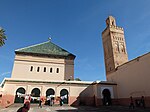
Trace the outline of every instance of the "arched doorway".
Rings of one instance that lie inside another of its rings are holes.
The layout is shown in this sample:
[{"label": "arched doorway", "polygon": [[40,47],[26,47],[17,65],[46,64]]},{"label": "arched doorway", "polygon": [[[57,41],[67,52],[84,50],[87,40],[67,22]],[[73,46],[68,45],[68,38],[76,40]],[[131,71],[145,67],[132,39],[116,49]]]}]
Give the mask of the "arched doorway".
[{"label": "arched doorway", "polygon": [[64,96],[62,97],[64,97],[63,102],[64,104],[68,104],[68,94],[69,94],[68,90],[64,89],[63,88],[60,92],[60,97]]},{"label": "arched doorway", "polygon": [[112,104],[111,101],[111,94],[109,90],[110,89],[104,89],[102,93],[103,97],[103,105],[111,105]]},{"label": "arched doorway", "polygon": [[22,87],[21,87],[17,89],[16,92],[14,103],[24,103],[24,97],[20,97],[16,94],[18,93],[21,94],[25,94],[25,89]]},{"label": "arched doorway", "polygon": [[46,93],[47,101],[44,103],[47,105],[51,105],[50,102],[50,101],[54,103],[54,96],[50,96],[53,95],[55,95],[55,91],[51,88],[47,90]]},{"label": "arched doorway", "polygon": [[[35,88],[31,91],[31,95],[34,97],[40,97],[40,89],[39,88]],[[40,102],[36,99],[33,99],[32,98],[31,103],[37,103]]]},{"label": "arched doorway", "polygon": [[46,97],[51,95],[55,95],[55,91],[54,90],[50,88],[50,90],[49,88],[46,92]]}]

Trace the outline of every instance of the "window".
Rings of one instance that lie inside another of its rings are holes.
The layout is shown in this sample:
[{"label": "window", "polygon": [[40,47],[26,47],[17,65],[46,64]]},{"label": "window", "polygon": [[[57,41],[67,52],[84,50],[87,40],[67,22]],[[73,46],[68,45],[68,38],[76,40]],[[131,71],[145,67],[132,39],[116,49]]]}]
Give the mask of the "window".
[{"label": "window", "polygon": [[33,66],[31,66],[30,71],[33,71]]},{"label": "window", "polygon": [[44,67],[44,72],[46,72],[46,67]]},{"label": "window", "polygon": [[125,53],[125,48],[123,44],[121,44],[120,47],[121,47],[121,51]]},{"label": "window", "polygon": [[115,42],[115,51],[118,52],[119,52],[119,47],[118,42]]},{"label": "window", "polygon": [[52,68],[50,68],[50,73],[52,73]]},{"label": "window", "polygon": [[56,73],[59,73],[59,68],[57,68]]},{"label": "window", "polygon": [[37,69],[37,72],[39,72],[40,68],[39,66]]}]

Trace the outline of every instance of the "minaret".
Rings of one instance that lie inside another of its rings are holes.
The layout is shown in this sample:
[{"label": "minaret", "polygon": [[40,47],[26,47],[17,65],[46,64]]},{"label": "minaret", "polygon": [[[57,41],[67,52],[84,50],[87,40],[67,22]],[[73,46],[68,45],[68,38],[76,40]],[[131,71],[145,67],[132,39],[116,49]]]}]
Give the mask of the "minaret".
[{"label": "minaret", "polygon": [[121,65],[126,62],[128,61],[128,57],[126,47],[124,35],[124,31],[123,28],[116,26],[116,22],[114,17],[110,16],[106,19],[106,25],[107,25],[106,29],[102,32],[102,37],[104,52],[105,67],[106,71],[106,76],[108,76],[108,75],[116,70],[117,66]]}]

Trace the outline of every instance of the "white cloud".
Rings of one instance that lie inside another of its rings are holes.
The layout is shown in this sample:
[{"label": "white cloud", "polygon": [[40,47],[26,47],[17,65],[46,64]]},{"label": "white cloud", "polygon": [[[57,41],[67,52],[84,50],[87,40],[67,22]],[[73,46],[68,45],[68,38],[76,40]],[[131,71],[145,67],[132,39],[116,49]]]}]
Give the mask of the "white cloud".
[{"label": "white cloud", "polygon": [[12,72],[5,72],[1,74],[0,75],[0,76],[4,76],[10,74]]}]

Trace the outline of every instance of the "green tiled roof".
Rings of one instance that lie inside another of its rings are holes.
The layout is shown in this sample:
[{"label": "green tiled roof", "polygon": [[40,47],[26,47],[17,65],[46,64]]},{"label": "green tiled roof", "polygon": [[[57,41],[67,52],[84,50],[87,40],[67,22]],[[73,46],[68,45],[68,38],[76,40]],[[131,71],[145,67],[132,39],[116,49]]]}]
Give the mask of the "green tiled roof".
[{"label": "green tiled roof", "polygon": [[36,54],[34,55],[38,54],[41,55],[56,56],[62,56],[66,57],[71,55],[71,56],[75,57],[76,56],[72,54],[58,46],[53,43],[49,41],[46,42],[34,45],[19,49],[15,50],[15,53],[31,54]]}]

